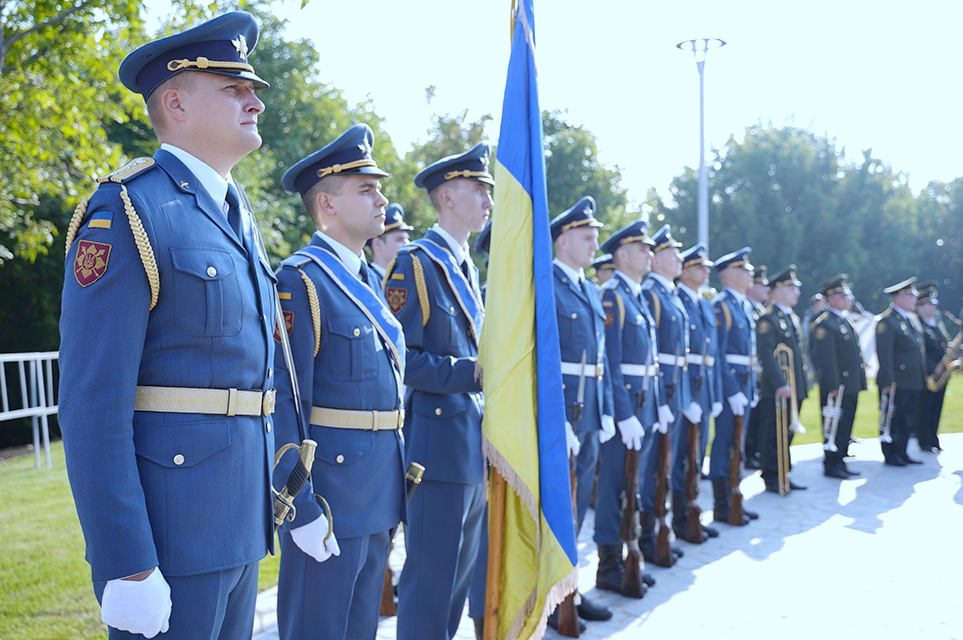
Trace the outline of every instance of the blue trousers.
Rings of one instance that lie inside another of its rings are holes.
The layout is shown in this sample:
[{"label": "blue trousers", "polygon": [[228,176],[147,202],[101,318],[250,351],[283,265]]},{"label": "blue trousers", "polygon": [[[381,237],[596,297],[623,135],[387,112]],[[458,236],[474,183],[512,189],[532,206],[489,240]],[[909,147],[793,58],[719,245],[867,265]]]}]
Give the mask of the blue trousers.
[{"label": "blue trousers", "polygon": [[286,530],[280,534],[281,551],[277,611],[280,640],[369,640],[374,638],[377,632],[383,577],[389,546],[389,531],[384,531],[366,536],[338,539],[341,554],[320,563],[300,550]]},{"label": "blue trousers", "polygon": [[577,515],[576,532],[580,531],[583,522],[588,509],[594,487],[596,470],[599,462],[599,448],[598,431],[577,432],[576,435],[580,442],[581,446],[579,453],[576,459],[576,477],[577,481],[576,498],[576,511]]},{"label": "blue trousers", "polygon": [[405,530],[407,559],[398,584],[397,640],[451,640],[457,631],[471,584],[479,549],[485,505],[484,484],[465,484],[424,480],[414,494],[408,506],[408,523]]},{"label": "blue trousers", "polygon": [[[744,442],[733,443],[735,417],[728,402],[723,401],[723,410],[715,420],[715,434],[711,450],[709,479],[714,482],[727,480],[729,476],[729,469],[733,445],[741,450]],[[751,411],[747,405],[743,419],[744,428],[748,423]],[[743,430],[743,440],[746,434]]]},{"label": "blue trousers", "polygon": [[[234,640],[252,637],[257,594],[258,562],[214,572],[190,576],[164,576],[171,589],[172,608],[168,632],[156,637],[183,640]],[[140,635],[109,628],[108,637],[113,640],[144,638]],[[100,603],[106,582],[94,583],[95,595]]]}]

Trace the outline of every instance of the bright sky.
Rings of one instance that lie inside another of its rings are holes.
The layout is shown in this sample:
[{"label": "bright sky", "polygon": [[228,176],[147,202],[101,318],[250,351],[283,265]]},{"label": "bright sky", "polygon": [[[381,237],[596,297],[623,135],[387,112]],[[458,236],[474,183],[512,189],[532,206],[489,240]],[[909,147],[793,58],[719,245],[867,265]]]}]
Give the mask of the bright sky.
[{"label": "bright sky", "polygon": [[[699,121],[699,75],[692,54],[675,49],[679,41],[712,36],[726,40],[727,47],[709,52],[705,69],[706,149],[723,146],[731,134],[742,140],[746,127],[759,121],[781,126],[788,122],[834,138],[852,160],[867,148],[896,170],[908,174],[914,193],[934,179],[948,181],[963,175],[963,128],[959,124],[959,25],[963,23],[963,3],[956,0],[809,0],[805,2],[676,0],[535,0],[537,51],[541,108],[567,110],[568,121],[585,127],[597,137],[601,162],[620,167],[631,200],[642,200],[650,186],[667,198],[669,182],[687,166],[698,167]],[[462,2],[447,0],[369,0],[365,2],[312,1],[301,11],[300,0],[277,0],[273,6],[277,16],[287,18],[290,38],[311,38],[320,53],[319,77],[341,89],[352,104],[370,97],[399,153],[407,151],[411,142],[426,139],[432,114],[468,112],[472,120],[491,113],[490,141],[496,142],[509,52],[509,0]],[[426,104],[425,87],[436,87],[432,104]]]}]

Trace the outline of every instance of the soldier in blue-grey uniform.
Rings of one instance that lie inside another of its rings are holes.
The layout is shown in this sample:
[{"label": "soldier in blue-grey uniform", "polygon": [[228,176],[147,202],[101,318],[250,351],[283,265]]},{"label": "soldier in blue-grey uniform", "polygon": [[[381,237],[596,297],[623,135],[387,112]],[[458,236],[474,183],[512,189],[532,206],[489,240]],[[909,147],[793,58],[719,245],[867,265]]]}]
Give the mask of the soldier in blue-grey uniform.
[{"label": "soldier in blue-grey uniform", "polygon": [[[720,414],[723,408],[722,388],[717,362],[718,355],[713,306],[700,291],[708,284],[709,275],[713,262],[708,259],[707,247],[700,243],[682,253],[683,266],[677,284],[679,296],[687,313],[689,324],[688,330],[689,336],[688,373],[693,400],[699,404],[702,414],[699,423],[699,441],[694,472],[701,475],[708,440],[710,414],[713,418]],[[672,497],[673,511],[673,529],[678,537],[684,537],[689,504],[684,490],[677,493],[674,488]],[[700,525],[706,537],[718,537],[718,531],[711,526]],[[687,450],[690,443],[686,439]]]},{"label": "soldier in blue-grey uniform", "polygon": [[139,158],[101,179],[96,192],[79,205],[68,228],[62,318],[60,417],[69,477],[86,543],[95,591],[110,638],[169,636],[177,639],[250,638],[252,633],[259,561],[273,546],[270,476],[273,451],[275,283],[248,201],[231,176],[233,165],[261,145],[256,122],[265,107],[253,92],[269,85],[255,74],[248,57],[258,40],[258,27],[251,14],[235,11],[180,33],[144,45],[127,56],[118,72],[123,85],[146,99],[148,114],[162,147],[150,158]]},{"label": "soldier in blue-grey uniform", "polygon": [[368,265],[381,282],[384,278],[387,267],[397,255],[398,251],[410,242],[410,233],[415,229],[405,221],[403,207],[397,203],[390,203],[385,210],[384,232],[380,235],[369,240],[366,245],[371,252],[371,258]]},{"label": "soldier in blue-grey uniform", "polygon": [[[755,352],[755,325],[746,293],[753,282],[753,267],[748,258],[751,249],[746,247],[715,260],[714,267],[725,289],[713,299],[717,333],[719,369],[722,381],[723,410],[715,419],[715,432],[711,450],[709,478],[713,485],[715,521],[728,523],[732,489],[729,483],[730,462],[733,451],[739,452],[744,444],[733,440],[736,416],[742,416],[745,425],[751,412],[751,406],[759,401],[754,372]],[[758,517],[755,513],[743,508],[743,525]]]},{"label": "soldier in blue-grey uniform", "polygon": [[388,304],[403,326],[407,343],[405,440],[407,459],[426,466],[422,483],[409,504],[405,534],[407,558],[398,586],[398,639],[452,638],[457,631],[476,563],[485,505],[481,421],[483,409],[482,372],[476,358],[483,317],[477,270],[470,257],[467,242],[471,234],[483,230],[493,204],[490,192],[495,181],[488,170],[489,145],[481,142],[463,154],[446,157],[426,167],[415,177],[415,185],[426,190],[439,220],[422,238],[403,248],[387,271],[385,290]]},{"label": "soldier in blue-grey uniform", "polygon": [[[658,474],[664,471],[657,465],[661,438],[669,437],[671,445],[670,468],[670,482],[672,491],[684,490],[685,431],[683,424],[683,415],[693,422],[701,421],[701,408],[691,397],[686,357],[689,351],[688,336],[688,316],[676,290],[674,279],[681,273],[682,261],[679,249],[682,245],[673,239],[669,225],[665,225],[651,238],[654,242],[652,268],[642,286],[642,293],[654,321],[658,338],[658,380],[659,392],[658,425],[644,446],[642,465],[647,471],[640,484],[642,511],[642,533],[639,546],[646,561],[655,561],[656,519],[655,505]],[[681,549],[674,547],[670,564],[683,555]]]},{"label": "soldier in blue-grey uniform", "polygon": [[[278,583],[278,629],[282,640],[373,638],[377,632],[382,582],[389,545],[389,531],[404,518],[405,498],[402,394],[405,348],[402,328],[386,305],[378,278],[362,259],[364,243],[382,233],[387,202],[381,191],[380,179],[388,175],[372,160],[373,134],[368,125],[358,123],[328,145],[293,165],[284,175],[283,186],[289,192],[299,193],[316,229],[308,246],[283,261],[277,273],[279,295],[298,378],[305,433],[317,446],[311,481],[295,498],[296,518],[280,528],[281,561]],[[276,435],[277,447],[301,442],[285,360],[280,348],[276,362],[280,403]],[[336,529],[332,532],[315,492],[327,500]],[[297,457],[290,453],[279,465],[280,476],[286,478]]]},{"label": "soldier in blue-grey uniform", "polygon": [[600,289],[613,275],[616,269],[612,254],[604,253],[596,258],[592,264],[596,277],[596,284]]},{"label": "soldier in blue-grey uniform", "polygon": [[[580,529],[591,499],[598,462],[600,428],[614,434],[610,378],[605,375],[607,371],[605,347],[605,317],[596,286],[584,276],[584,269],[591,265],[598,246],[598,229],[604,226],[595,218],[596,204],[592,196],[583,196],[572,207],[554,217],[550,226],[555,252],[553,272],[557,322],[559,330],[566,418],[565,429],[570,458],[574,457],[576,477],[576,532]],[[586,620],[608,620],[612,612],[582,596],[578,608],[580,617]]]},{"label": "soldier in blue-grey uniform", "polygon": [[[621,499],[624,483],[627,449],[641,450],[646,429],[651,433],[657,421],[657,341],[654,322],[641,295],[641,283],[651,266],[653,241],[646,236],[647,224],[641,220],[632,223],[612,234],[603,245],[614,268],[613,276],[602,286],[601,297],[605,317],[606,351],[613,394],[614,418],[621,437],[608,439],[600,446],[600,454],[594,540],[598,546],[599,560],[596,583],[597,588],[622,593],[623,566],[623,540],[620,529]],[[647,585],[655,584],[649,575],[642,574]],[[645,473],[640,464],[640,476]]]}]

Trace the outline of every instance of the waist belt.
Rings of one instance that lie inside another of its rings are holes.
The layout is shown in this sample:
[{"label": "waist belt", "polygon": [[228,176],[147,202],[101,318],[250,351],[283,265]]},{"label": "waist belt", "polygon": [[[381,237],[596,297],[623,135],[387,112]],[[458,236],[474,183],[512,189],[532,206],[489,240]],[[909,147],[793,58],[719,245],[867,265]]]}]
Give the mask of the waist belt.
[{"label": "waist belt", "polygon": [[642,377],[656,377],[658,370],[658,364],[649,364],[651,365],[638,364],[620,363],[620,370],[623,375]]},{"label": "waist belt", "polygon": [[752,366],[752,359],[749,355],[726,354],[726,363],[733,364],[747,367]]},{"label": "waist belt", "polygon": [[274,412],[276,393],[276,389],[245,391],[234,389],[216,389],[138,386],[136,390],[134,411],[203,414],[233,416],[269,416]]},{"label": "waist belt", "polygon": [[325,427],[371,431],[396,430],[403,428],[405,410],[388,411],[366,411],[334,409],[314,406],[311,410],[310,425]]},{"label": "waist belt", "polygon": [[566,375],[593,377],[591,378],[602,376],[604,372],[604,364],[588,364],[584,365],[584,372],[581,371],[582,367],[581,363],[561,362],[561,374]]},{"label": "waist belt", "polygon": [[710,355],[703,356],[702,354],[687,354],[686,359],[689,364],[699,365],[701,366],[704,357],[706,367],[712,367],[715,363],[715,358]]},{"label": "waist belt", "polygon": [[685,366],[687,362],[686,354],[677,356],[673,354],[659,353],[658,356],[658,364],[663,365],[681,367]]}]

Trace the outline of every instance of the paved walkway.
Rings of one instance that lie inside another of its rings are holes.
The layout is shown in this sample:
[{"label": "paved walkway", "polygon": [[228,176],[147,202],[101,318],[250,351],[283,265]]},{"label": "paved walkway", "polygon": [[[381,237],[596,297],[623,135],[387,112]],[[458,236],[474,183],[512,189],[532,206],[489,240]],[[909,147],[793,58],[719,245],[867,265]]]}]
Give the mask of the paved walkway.
[{"label": "paved walkway", "polygon": [[[743,528],[717,525],[722,535],[702,545],[681,544],[686,555],[671,569],[648,566],[659,583],[640,601],[593,589],[597,558],[593,542],[591,511],[579,539],[581,589],[616,613],[610,621],[590,623],[582,639],[693,638],[851,640],[963,639],[963,444],[963,434],[941,435],[944,453],[921,453],[911,440],[910,454],[926,463],[902,468],[883,466],[878,441],[870,439],[850,448],[856,457],[848,465],[863,474],[858,479],[843,481],[822,477],[821,445],[793,446],[794,481],[810,488],[784,497],[765,492],[757,471],[741,483],[748,507],[760,513],[760,519]],[[277,639],[273,589],[261,595],[255,640]],[[378,640],[395,639],[395,618],[381,618]],[[711,485],[703,481],[699,501],[704,510],[711,509]],[[466,640],[474,638],[471,620],[464,618],[457,637]],[[400,538],[390,563],[398,569],[404,560]],[[561,637],[549,629],[546,638]]]}]

